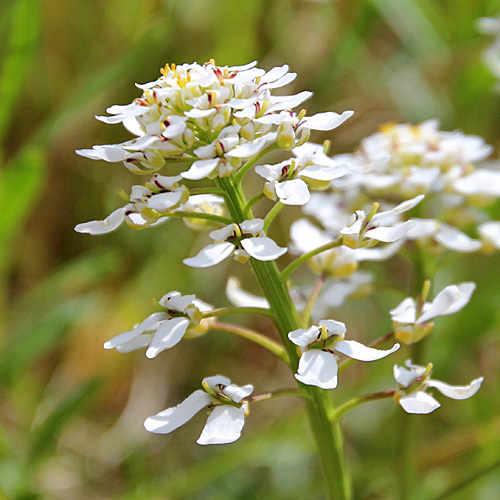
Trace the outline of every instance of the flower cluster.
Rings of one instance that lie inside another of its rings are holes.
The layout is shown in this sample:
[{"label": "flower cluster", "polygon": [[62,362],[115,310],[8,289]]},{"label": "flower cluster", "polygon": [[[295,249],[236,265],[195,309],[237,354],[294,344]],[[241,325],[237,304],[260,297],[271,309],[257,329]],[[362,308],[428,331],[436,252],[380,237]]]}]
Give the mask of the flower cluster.
[{"label": "flower cluster", "polygon": [[[144,228],[180,217],[193,229],[208,229],[212,242],[182,262],[191,268],[215,266],[231,256],[240,263],[250,262],[266,297],[259,297],[242,289],[238,280],[230,277],[225,292],[235,307],[216,309],[193,296],[171,291],[157,303],[159,309],[136,327],[107,341],[103,346],[123,353],[146,347],[146,357],[153,358],[186,338],[219,328],[253,341],[279,356],[290,368],[300,386],[295,395],[318,395],[315,388],[336,389],[339,371],[351,362],[338,363],[340,354],[357,361],[378,361],[400,349],[399,342],[383,351],[354,340],[345,340],[346,324],[326,317],[346,300],[375,286],[372,274],[359,270],[360,262],[389,260],[410,240],[424,247],[436,243],[450,251],[465,252],[500,248],[500,221],[493,221],[471,209],[477,196],[491,198],[500,195],[500,171],[474,167],[492,152],[480,137],[439,131],[436,120],[414,125],[389,125],[363,141],[357,153],[328,157],[328,141],[322,147],[308,142],[311,130],[327,131],[336,128],[352,115],[352,111],[320,113],[307,117],[305,109],[297,113],[293,110],[311,96],[311,92],[274,96],[272,92],[295,80],[287,65],[266,71],[251,63],[244,66],[220,67],[212,61],[205,64],[166,65],[157,81],[138,86],[144,93],[130,104],[108,107],[109,116],[97,118],[106,123],[120,123],[136,137],[121,144],[95,146],[77,152],[88,158],[122,163],[134,174],[154,174],[145,185],[134,185],[124,205],[102,220],[76,225],[78,233],[106,234],[124,223],[133,228]],[[203,445],[229,443],[239,438],[250,404],[269,395],[249,397],[254,387],[233,385],[225,376],[205,377],[201,387],[179,404],[145,420],[145,428],[152,433],[171,433],[205,407],[210,414],[198,442]],[[467,304],[476,285],[468,282],[446,287],[430,302],[426,301],[429,284],[417,299],[407,298],[390,312],[394,328],[388,338],[410,344],[419,341],[433,329],[432,318],[457,312]],[[395,366],[394,373],[399,386],[394,398],[409,413],[427,413],[440,406],[425,390],[434,387],[456,400],[472,396],[479,388],[482,378],[465,387],[453,387],[430,378],[430,369],[408,363],[403,367]],[[290,253],[300,255],[280,271],[275,261],[288,253],[288,246],[279,246],[268,234],[277,213],[288,205],[301,206],[304,213],[318,224],[305,217],[292,222]],[[281,345],[262,333],[212,319],[234,313],[260,313],[272,319],[281,337]],[[289,286],[291,273],[306,261],[320,277],[314,286]],[[241,181],[248,172],[264,178],[262,189],[247,200]],[[268,153],[279,148],[287,156],[276,164],[255,165]],[[254,217],[253,206],[261,202],[273,206],[263,218]],[[464,232],[472,219],[479,239],[472,238]],[[318,409],[315,402],[307,410],[320,412],[313,418],[323,418],[329,409]],[[160,175],[162,167],[175,167],[175,175]],[[203,180],[204,187],[192,189],[192,182]],[[409,218],[409,213],[418,210],[420,218]]]}]

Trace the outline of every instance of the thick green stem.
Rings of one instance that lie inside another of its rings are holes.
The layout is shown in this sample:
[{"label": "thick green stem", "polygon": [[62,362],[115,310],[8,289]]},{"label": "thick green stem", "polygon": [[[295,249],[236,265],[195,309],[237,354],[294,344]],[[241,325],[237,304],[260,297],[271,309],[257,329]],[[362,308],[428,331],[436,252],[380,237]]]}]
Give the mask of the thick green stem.
[{"label": "thick green stem", "polygon": [[[350,500],[352,496],[351,483],[344,452],[342,432],[338,422],[332,423],[328,417],[333,411],[329,392],[313,386],[298,384],[306,396],[304,400],[312,432],[317,445],[324,478],[328,494],[325,498],[332,500]],[[281,280],[281,275],[274,261],[266,262],[256,260],[252,258],[250,262],[258,280],[270,305],[283,344],[290,360],[290,366],[294,373],[297,371],[299,357],[295,347],[288,339],[288,333],[301,327],[300,319],[289,293],[285,280]],[[229,212],[236,222],[241,222],[247,217],[253,217],[251,210],[245,213],[246,200],[238,183],[228,177],[216,179],[220,188],[226,189],[227,195]]]}]

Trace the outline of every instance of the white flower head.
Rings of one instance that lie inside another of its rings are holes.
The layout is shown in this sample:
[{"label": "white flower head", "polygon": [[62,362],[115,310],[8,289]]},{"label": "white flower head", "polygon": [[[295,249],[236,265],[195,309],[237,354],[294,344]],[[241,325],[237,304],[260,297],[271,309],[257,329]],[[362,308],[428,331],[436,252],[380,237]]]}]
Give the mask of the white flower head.
[{"label": "white flower head", "polygon": [[380,350],[368,347],[356,341],[350,340],[344,340],[346,329],[344,323],[333,320],[320,320],[318,326],[314,325],[307,329],[298,329],[288,333],[288,338],[297,345],[301,354],[298,369],[295,378],[306,385],[313,385],[325,389],[333,389],[337,387],[337,375],[338,367],[335,352],[339,352],[354,359],[362,361],[371,361],[383,358],[399,349],[399,344],[395,344],[390,350]]},{"label": "white flower head", "polygon": [[115,349],[119,352],[126,353],[140,348],[147,347],[146,354],[147,358],[154,358],[161,352],[174,346],[187,334],[191,333],[196,334],[202,333],[206,326],[202,324],[208,320],[202,320],[203,312],[210,310],[211,306],[191,295],[182,295],[176,290],[163,296],[158,303],[164,311],[153,313],[132,330],[115,336],[104,344],[104,349]]},{"label": "white flower head", "polygon": [[182,260],[185,264],[191,267],[201,268],[209,267],[217,264],[234,254],[234,258],[240,262],[245,262],[251,257],[261,261],[265,261],[276,260],[287,252],[287,248],[279,247],[272,239],[267,237],[263,231],[264,221],[261,219],[254,219],[244,221],[238,224],[231,224],[221,229],[213,231],[209,235],[216,243],[207,246],[200,251],[196,256]]},{"label": "white flower head", "polygon": [[169,408],[145,420],[144,425],[147,431],[159,434],[168,434],[188,421],[203,408],[209,408],[210,414],[197,443],[201,445],[218,444],[227,444],[235,441],[240,437],[245,417],[248,412],[248,403],[243,400],[253,392],[253,385],[238,386],[234,384],[226,377],[218,375],[211,377],[204,378],[202,384],[204,390],[197,390],[176,407]]},{"label": "white flower head", "polygon": [[404,366],[394,366],[394,376],[398,384],[398,389],[395,394],[395,399],[407,413],[416,414],[426,414],[430,413],[442,405],[430,394],[425,390],[429,388],[435,388],[444,395],[452,399],[461,400],[472,397],[479,389],[483,380],[483,376],[474,380],[468,386],[453,386],[438,380],[431,379],[432,363],[425,367],[412,364],[411,360],[407,360]]},{"label": "white flower head", "polygon": [[[417,301],[411,297],[404,299],[397,307],[390,311],[390,313],[393,323],[393,330],[397,339],[407,344],[415,343],[420,340],[429,333],[433,329],[434,325],[430,320],[438,316],[450,315],[462,309],[469,301],[476,287],[475,283],[471,282],[464,282],[457,285],[452,285],[448,286],[438,293],[432,302],[425,302],[426,291],[423,292]],[[426,282],[427,286],[424,286],[424,290],[428,290],[429,282]]]}]

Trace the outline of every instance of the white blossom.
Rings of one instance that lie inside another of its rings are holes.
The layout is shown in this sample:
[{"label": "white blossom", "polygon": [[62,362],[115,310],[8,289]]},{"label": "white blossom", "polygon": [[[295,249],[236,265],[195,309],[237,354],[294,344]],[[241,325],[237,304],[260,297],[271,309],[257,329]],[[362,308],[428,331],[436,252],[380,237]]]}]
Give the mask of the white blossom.
[{"label": "white blossom", "polygon": [[238,386],[234,384],[226,377],[218,375],[211,377],[204,378],[202,384],[204,390],[197,390],[176,407],[169,408],[145,420],[144,425],[147,431],[159,434],[168,434],[184,424],[203,408],[208,408],[210,412],[209,416],[197,443],[201,445],[218,444],[224,444],[234,442],[240,437],[244,422],[244,418],[248,411],[248,403],[242,400],[252,393],[253,385]]},{"label": "white blossom", "polygon": [[381,242],[392,243],[405,238],[407,234],[414,225],[413,221],[400,222],[396,219],[399,215],[415,207],[424,197],[422,194],[410,200],[408,200],[387,211],[373,214],[373,213],[366,214],[363,210],[359,210],[354,213],[345,227],[339,231],[343,236],[344,244],[353,248],[372,245],[378,241]]},{"label": "white blossom", "polygon": [[104,344],[104,349],[115,349],[119,352],[126,353],[140,348],[147,347],[146,354],[147,358],[154,358],[161,352],[174,346],[189,332],[199,333],[205,329],[204,323],[210,320],[202,320],[203,312],[210,310],[211,306],[198,299],[193,295],[182,295],[176,290],[163,296],[158,303],[164,311],[153,313],[132,330],[123,333],[112,338]]},{"label": "white blossom", "polygon": [[262,165],[255,168],[256,173],[267,180],[264,189],[264,193],[268,198],[279,201],[287,205],[303,205],[309,202],[310,198],[309,188],[326,189],[332,180],[344,175],[348,169],[347,165],[337,164],[324,155],[308,155],[307,157],[296,159],[286,160],[276,165]]},{"label": "white blossom", "polygon": [[425,390],[429,388],[435,388],[444,395],[452,399],[461,400],[472,397],[479,389],[483,380],[483,377],[475,379],[467,386],[453,386],[438,380],[431,379],[430,376],[432,365],[425,367],[412,364],[411,360],[407,360],[404,366],[394,366],[394,376],[399,385],[395,395],[395,399],[407,413],[416,414],[426,414],[430,413],[442,405],[430,394]]},{"label": "white blossom", "polygon": [[212,231],[209,235],[216,243],[207,246],[200,251],[196,256],[182,260],[187,266],[200,268],[209,267],[217,264],[234,254],[234,258],[240,262],[245,262],[251,257],[261,261],[265,261],[276,260],[287,252],[287,248],[279,247],[272,239],[267,237],[263,231],[264,221],[261,219],[254,219],[244,221],[238,224],[235,223],[218,230]]},{"label": "white blossom", "polygon": [[389,350],[380,350],[371,348],[353,340],[344,340],[346,329],[344,323],[333,320],[320,320],[318,326],[314,325],[307,329],[298,329],[288,333],[288,338],[299,347],[300,355],[298,370],[294,378],[307,385],[313,385],[325,389],[333,389],[337,387],[337,375],[338,367],[335,352],[339,352],[354,359],[362,361],[371,361],[380,359],[396,351],[400,347],[397,343]]},{"label": "white blossom", "polygon": [[185,186],[177,184],[181,180],[181,176],[168,177],[155,174],[147,186],[136,185],[132,187],[129,203],[113,212],[106,219],[99,221],[92,221],[78,224],[75,228],[76,232],[94,234],[104,234],[115,230],[124,222],[130,227],[137,229],[161,223],[167,220],[163,215],[177,208],[189,198],[189,191]]},{"label": "white blossom", "polygon": [[448,286],[438,293],[432,302],[427,302],[420,300],[417,301],[411,297],[406,298],[395,308],[390,311],[396,338],[405,343],[410,344],[418,341],[430,332],[434,325],[430,320],[438,316],[450,315],[460,310],[467,305],[477,285],[472,282],[464,282],[457,285],[452,285]]}]

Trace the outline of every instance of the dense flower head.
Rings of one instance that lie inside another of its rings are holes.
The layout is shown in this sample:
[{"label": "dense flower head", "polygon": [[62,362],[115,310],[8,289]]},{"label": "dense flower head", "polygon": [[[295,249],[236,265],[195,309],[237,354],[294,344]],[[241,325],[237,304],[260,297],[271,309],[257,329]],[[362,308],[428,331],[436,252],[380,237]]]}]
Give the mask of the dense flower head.
[{"label": "dense flower head", "polygon": [[483,380],[483,376],[474,380],[468,386],[452,386],[441,381],[430,378],[432,371],[432,364],[427,365],[426,367],[412,364],[411,360],[407,360],[404,366],[394,366],[394,377],[398,383],[398,389],[395,394],[395,399],[407,413],[418,414],[426,414],[430,413],[442,405],[430,394],[425,390],[429,388],[435,388],[444,395],[450,398],[460,400],[466,399],[472,397],[479,389]]},{"label": "dense flower head", "polygon": [[459,131],[449,132],[439,130],[439,121],[430,120],[417,125],[407,124],[388,124],[381,127],[380,131],[366,138],[361,142],[359,151],[352,155],[340,155],[336,160],[351,163],[354,175],[338,181],[337,186],[346,188],[355,186],[376,193],[385,193],[389,191],[393,194],[397,193],[404,197],[411,197],[421,193],[440,191],[453,187],[453,183],[473,171],[475,164],[485,159],[493,150],[478,136],[466,135]]},{"label": "dense flower head", "polygon": [[296,73],[289,73],[287,64],[267,71],[255,67],[256,61],[245,66],[219,67],[212,61],[202,65],[198,64],[168,65],[161,69],[162,76],[155,81],[137,86],[143,90],[143,95],[127,105],[113,105],[106,110],[112,116],[100,116],[96,118],[106,123],[122,123],[136,138],[117,145],[105,145],[77,151],[81,155],[93,159],[100,159],[110,162],[121,162],[134,173],[148,173],[162,168],[166,160],[177,159],[185,160],[191,167],[180,175],[188,179],[195,180],[229,175],[240,166],[241,160],[254,156],[275,141],[282,149],[290,150],[308,140],[310,130],[332,130],[353,114],[350,110],[340,115],[333,112],[321,113],[307,118],[304,111],[297,115],[293,110],[311,96],[310,91],[288,96],[273,96],[271,91],[295,80]]},{"label": "dense flower head", "polygon": [[157,303],[163,312],[153,313],[132,330],[115,336],[104,344],[104,349],[115,349],[119,352],[126,353],[140,348],[147,347],[146,354],[147,358],[154,358],[161,352],[174,346],[187,334],[191,333],[196,334],[205,330],[203,323],[211,321],[208,319],[202,320],[203,312],[210,310],[211,306],[191,295],[182,295],[176,290],[163,296]]},{"label": "dense flower head", "polygon": [[253,392],[253,385],[238,386],[232,383],[229,379],[220,375],[203,378],[202,384],[203,390],[197,390],[176,407],[169,408],[147,419],[144,423],[146,430],[153,433],[164,434],[170,433],[188,421],[203,408],[208,408],[210,413],[206,423],[197,443],[201,445],[218,444],[224,444],[234,442],[240,437],[245,417],[248,412],[248,403],[243,400]]}]

